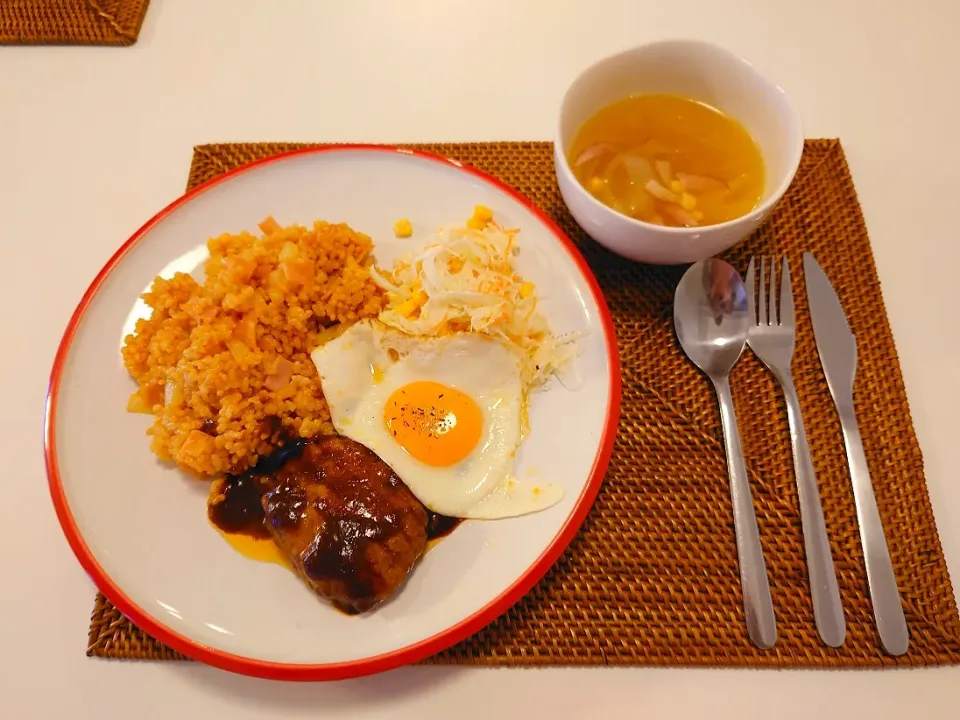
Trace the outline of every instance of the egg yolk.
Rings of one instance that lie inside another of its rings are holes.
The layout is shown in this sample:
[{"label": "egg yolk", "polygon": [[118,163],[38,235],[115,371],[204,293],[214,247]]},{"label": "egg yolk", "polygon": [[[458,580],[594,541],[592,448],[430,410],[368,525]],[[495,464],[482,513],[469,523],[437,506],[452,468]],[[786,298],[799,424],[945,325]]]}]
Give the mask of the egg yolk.
[{"label": "egg yolk", "polygon": [[402,386],[393,392],[386,403],[384,419],[387,430],[403,449],[418,460],[433,466],[449,466],[467,457],[480,440],[482,428],[482,416],[480,408],[472,398],[456,389],[442,384],[430,381],[418,381]]}]

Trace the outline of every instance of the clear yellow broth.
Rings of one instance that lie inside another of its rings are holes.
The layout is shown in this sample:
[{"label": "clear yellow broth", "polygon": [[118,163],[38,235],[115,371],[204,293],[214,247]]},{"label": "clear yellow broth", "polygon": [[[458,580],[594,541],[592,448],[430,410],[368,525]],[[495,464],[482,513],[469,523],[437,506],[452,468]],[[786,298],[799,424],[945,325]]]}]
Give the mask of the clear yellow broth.
[{"label": "clear yellow broth", "polygon": [[642,221],[671,226],[701,226],[725,222],[745,215],[757,206],[764,192],[765,176],[763,157],[755,141],[740,122],[710,106],[681,96],[666,94],[645,94],[625,98],[605,107],[584,123],[575,137],[569,157],[570,164],[578,180],[596,199],[617,211]]}]

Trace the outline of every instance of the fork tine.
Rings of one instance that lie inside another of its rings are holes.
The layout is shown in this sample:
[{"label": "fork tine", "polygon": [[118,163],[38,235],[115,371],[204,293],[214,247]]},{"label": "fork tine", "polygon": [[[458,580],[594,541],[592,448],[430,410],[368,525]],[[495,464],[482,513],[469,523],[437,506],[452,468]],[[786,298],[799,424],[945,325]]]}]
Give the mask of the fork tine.
[{"label": "fork tine", "polygon": [[753,257],[750,258],[745,280],[745,285],[747,297],[748,309],[748,315],[751,325],[757,325],[757,317],[755,301],[756,288],[755,283],[755,262]]},{"label": "fork tine", "polygon": [[794,309],[792,288],[789,269],[788,258],[784,256],[782,262],[781,282],[780,291],[780,306],[779,310],[780,324],[784,326],[794,327]]},{"label": "fork tine", "polygon": [[777,300],[776,269],[776,261],[775,256],[771,256],[769,263],[769,268],[770,276],[768,297],[769,301],[769,321],[770,325],[778,325]]},{"label": "fork tine", "polygon": [[760,269],[760,280],[758,292],[759,316],[759,325],[768,325],[767,316],[767,308],[766,269],[766,259],[761,256]]}]

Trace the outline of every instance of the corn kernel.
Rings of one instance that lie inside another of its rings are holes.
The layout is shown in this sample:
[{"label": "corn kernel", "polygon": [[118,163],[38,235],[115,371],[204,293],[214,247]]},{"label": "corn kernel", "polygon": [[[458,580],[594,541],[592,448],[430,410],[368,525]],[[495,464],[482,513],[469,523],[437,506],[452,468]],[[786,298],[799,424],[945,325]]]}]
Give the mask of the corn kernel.
[{"label": "corn kernel", "polygon": [[693,195],[685,192],[680,196],[680,203],[683,208],[688,211],[692,211],[696,207],[697,203]]},{"label": "corn kernel", "polygon": [[413,229],[412,224],[408,218],[401,218],[395,222],[393,230],[396,237],[403,238],[410,237],[413,233]]},{"label": "corn kernel", "polygon": [[474,210],[473,217],[486,223],[492,221],[493,217],[493,212],[487,207],[483,205],[477,205]]},{"label": "corn kernel", "polygon": [[487,226],[487,221],[480,220],[476,217],[471,217],[467,222],[467,227],[474,230],[482,230]]},{"label": "corn kernel", "polygon": [[520,287],[518,294],[521,299],[526,299],[532,296],[534,292],[534,287],[533,283],[529,282],[523,282]]},{"label": "corn kernel", "polygon": [[694,210],[692,213],[692,217],[698,222],[702,221],[704,216],[702,212],[698,210]]},{"label": "corn kernel", "polygon": [[403,317],[410,317],[415,310],[419,307],[414,299],[411,298],[399,304],[396,308],[396,312]]},{"label": "corn kernel", "polygon": [[670,187],[671,191],[677,194],[683,193],[684,187],[682,183],[678,180],[675,180],[670,183]]}]

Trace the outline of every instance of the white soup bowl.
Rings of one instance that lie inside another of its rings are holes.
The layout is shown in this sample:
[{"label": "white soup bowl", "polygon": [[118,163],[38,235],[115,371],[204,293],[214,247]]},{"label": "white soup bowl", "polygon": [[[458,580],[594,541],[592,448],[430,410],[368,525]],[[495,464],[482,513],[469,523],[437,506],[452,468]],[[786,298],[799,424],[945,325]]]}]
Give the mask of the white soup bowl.
[{"label": "white soup bowl", "polygon": [[[628,259],[655,264],[676,264],[696,262],[726,250],[753,232],[771,212],[794,178],[804,148],[800,114],[786,93],[743,59],[723,49],[705,42],[676,40],[648,44],[602,59],[580,74],[567,91],[562,102],[555,146],[555,168],[562,197],[574,218],[588,234],[605,247]],[[577,132],[590,117],[606,106],[624,97],[652,93],[671,93],[703,102],[740,121],[758,144],[765,164],[765,188],[758,205],[746,215],[720,224],[689,228],[661,226],[633,219],[606,206],[592,196],[575,177],[567,158]]]}]

